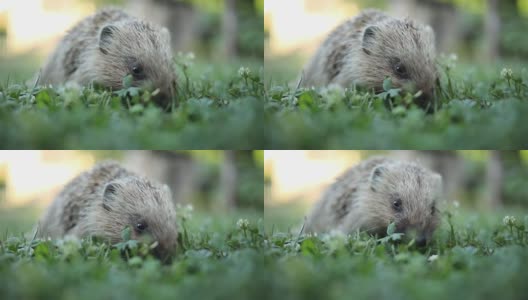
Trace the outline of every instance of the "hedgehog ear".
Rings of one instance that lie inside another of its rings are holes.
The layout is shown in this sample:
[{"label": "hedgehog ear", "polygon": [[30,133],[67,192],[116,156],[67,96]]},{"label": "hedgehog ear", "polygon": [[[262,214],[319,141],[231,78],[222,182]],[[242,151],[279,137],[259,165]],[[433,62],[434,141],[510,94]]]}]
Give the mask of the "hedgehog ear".
[{"label": "hedgehog ear", "polygon": [[171,190],[169,186],[165,184],[164,183],[162,188],[164,193],[171,199],[172,199],[172,194]]},{"label": "hedgehog ear", "polygon": [[105,210],[110,211],[111,211],[111,207],[110,203],[114,201],[117,195],[118,191],[118,184],[116,183],[110,182],[104,187],[103,196],[103,201],[102,205]]},{"label": "hedgehog ear", "polygon": [[171,43],[171,34],[169,30],[165,27],[162,27],[161,31],[163,39],[167,42],[168,45],[172,44]]},{"label": "hedgehog ear", "polygon": [[431,45],[435,45],[436,41],[435,33],[433,28],[431,26],[427,25],[425,25],[424,28],[431,40]]},{"label": "hedgehog ear", "polygon": [[99,47],[100,51],[104,54],[108,54],[108,49],[111,43],[112,38],[114,34],[118,29],[116,26],[112,25],[108,25],[102,28],[99,39]]},{"label": "hedgehog ear", "polygon": [[375,167],[372,172],[370,178],[370,187],[372,191],[376,192],[380,182],[382,178],[386,171],[386,168],[382,165]]},{"label": "hedgehog ear", "polygon": [[362,48],[364,52],[368,55],[372,54],[371,50],[374,43],[377,32],[379,32],[379,28],[376,26],[368,26],[364,31],[363,35],[362,44]]},{"label": "hedgehog ear", "polygon": [[432,175],[434,187],[435,192],[439,195],[442,195],[443,193],[443,179],[441,175],[437,173],[435,173]]}]

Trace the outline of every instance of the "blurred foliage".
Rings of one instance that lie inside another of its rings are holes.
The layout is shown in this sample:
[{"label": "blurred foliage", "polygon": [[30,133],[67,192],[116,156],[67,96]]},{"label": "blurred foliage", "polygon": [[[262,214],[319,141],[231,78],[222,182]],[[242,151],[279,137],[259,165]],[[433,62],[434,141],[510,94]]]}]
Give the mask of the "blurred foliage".
[{"label": "blurred foliage", "polygon": [[[528,29],[527,13],[522,8],[528,5],[528,1],[524,0],[503,0],[499,2],[499,14],[501,23],[499,37],[501,57],[512,58],[528,59],[528,43],[524,37],[525,33]],[[465,49],[473,49],[468,55],[468,58],[478,57],[484,48],[482,46],[486,39],[484,28],[486,15],[488,10],[486,1],[476,0],[445,0],[441,2],[453,4],[457,9],[461,17],[460,29],[463,33],[459,42],[459,48],[463,53]]]},{"label": "blurred foliage", "polygon": [[[241,150],[239,151],[234,151],[235,167],[237,171],[236,200],[237,209],[254,209],[258,211],[263,211],[262,203],[263,195],[263,150]],[[220,170],[225,162],[225,151],[219,150],[183,150],[174,152],[189,154],[195,163],[196,174],[194,175],[197,181],[197,198],[190,201],[207,210],[218,208],[218,204],[214,203],[219,199],[217,194],[221,189]],[[122,159],[126,151],[112,150],[98,150],[96,151],[89,151],[99,160],[118,159]],[[0,192],[2,187],[2,175],[0,171]]]},{"label": "blurred foliage", "polygon": [[[262,59],[263,55],[264,40],[263,29],[263,7],[255,3],[260,1],[247,0],[242,1],[237,1],[237,13],[239,31],[237,39],[237,45],[238,55],[245,57],[250,57]],[[200,38],[200,42],[198,46],[201,50],[209,52],[209,55],[214,57],[213,53],[222,51],[223,35],[218,33],[222,26],[223,1],[219,1],[213,6],[217,9],[211,9],[205,10],[199,15],[198,30],[198,34]]]},{"label": "blurred foliage", "polygon": [[264,52],[263,11],[256,11],[247,8],[252,2],[248,2],[245,6],[246,8],[239,10],[239,16],[240,20],[239,27],[238,47],[241,55],[246,55],[262,59]]},{"label": "blurred foliage", "polygon": [[506,170],[503,193],[505,198],[505,204],[507,205],[528,206],[528,185],[526,184],[528,181],[528,166],[525,164]]},{"label": "blurred foliage", "polygon": [[[0,53],[0,70],[3,70],[0,73],[0,85],[4,85],[16,82],[21,83],[27,81],[32,81],[28,79],[30,79],[36,71],[42,59],[37,56],[30,53],[11,55],[7,55]],[[0,47],[1,45],[1,38],[0,36]]]},{"label": "blurred foliage", "polygon": [[[8,233],[15,234],[20,234],[25,232],[29,232],[35,224],[38,219],[40,211],[36,206],[32,204],[28,205],[10,207],[8,208],[0,203],[0,236],[5,237]],[[5,192],[0,189],[1,193]]]},{"label": "blurred foliage", "polygon": [[510,70],[490,64],[481,66],[456,65],[454,58],[442,58],[442,79],[437,91],[437,99],[429,107],[434,113],[428,113],[414,104],[414,95],[403,94],[397,89],[388,88],[384,93],[376,95],[368,91],[353,88],[343,89],[336,86],[312,89],[292,87],[286,84],[277,84],[272,81],[268,86],[265,102],[265,118],[268,130],[266,138],[270,141],[270,149],[411,149],[522,149],[528,145],[528,124],[523,119],[528,113],[528,71],[519,64]]},{"label": "blurred foliage", "polygon": [[528,27],[528,18],[512,18],[512,19],[504,23],[501,29],[501,35],[500,39],[501,43],[501,55],[508,56],[528,58],[528,39],[525,38]]},{"label": "blurred foliage", "polygon": [[250,151],[237,151],[236,154],[237,159],[236,163],[239,174],[238,175],[239,182],[237,186],[237,206],[244,208],[254,208],[260,211],[263,211],[263,184],[264,180],[263,176],[264,172],[263,165],[258,162],[263,160],[263,152],[261,152],[260,157],[254,157],[259,155],[259,154],[255,154]]},{"label": "blurred foliage", "polygon": [[97,8],[101,8],[103,7],[115,5],[116,6],[121,6],[125,4],[126,2],[126,0],[79,0],[82,2],[91,3],[95,4]]},{"label": "blurred foliage", "polygon": [[[236,198],[235,202],[238,208],[249,209],[254,209],[258,211],[263,211],[262,203],[263,199],[263,165],[260,163],[263,158],[263,151],[235,151],[235,167],[237,171]],[[220,206],[214,202],[218,200],[218,194],[222,188],[220,178],[222,165],[225,159],[223,151],[214,151],[220,160],[216,163],[212,164],[198,164],[196,167],[197,174],[195,175],[198,182],[198,198],[192,202],[209,209],[216,209]],[[213,151],[204,151],[208,153]]]},{"label": "blurred foliage", "polygon": [[[528,208],[528,185],[525,184],[528,182],[528,161],[522,157],[527,154],[527,151],[509,150],[511,151],[502,151],[501,156],[503,161],[504,175],[503,181],[504,181],[502,193],[503,203],[506,207],[521,207]],[[488,192],[486,184],[487,184],[486,178],[487,166],[490,155],[489,151],[476,150],[470,151],[457,151],[464,159],[464,164],[463,168],[465,173],[464,181],[461,187],[464,189],[463,197],[463,202],[473,207],[479,207],[482,203],[481,199]]]},{"label": "blurred foliage", "polygon": [[98,90],[90,87],[78,89],[61,87],[28,87],[14,82],[0,83],[0,133],[0,148],[65,149],[128,149],[132,148],[149,149],[221,149],[225,148],[238,149],[255,149],[262,148],[262,106],[263,88],[261,62],[248,60],[249,72],[239,73],[240,65],[220,63],[215,65],[210,62],[197,64],[188,56],[182,55],[177,58],[178,63],[179,81],[178,92],[172,104],[172,112],[166,112],[151,103],[149,93],[133,87],[112,93],[108,91]]},{"label": "blurred foliage", "polygon": [[[202,52],[214,57],[214,54],[222,51],[223,37],[221,33],[223,15],[225,7],[225,0],[159,0],[159,2],[170,2],[194,6],[197,10],[198,22],[196,22],[198,38],[198,44],[194,46],[195,52],[202,53]],[[263,58],[263,45],[264,41],[263,32],[263,22],[264,0],[237,0],[237,10],[236,12],[239,23],[239,31],[237,39],[238,54],[243,57]],[[128,2],[124,0],[81,0],[85,2],[94,3],[98,9],[111,5],[116,6],[124,6]]]}]

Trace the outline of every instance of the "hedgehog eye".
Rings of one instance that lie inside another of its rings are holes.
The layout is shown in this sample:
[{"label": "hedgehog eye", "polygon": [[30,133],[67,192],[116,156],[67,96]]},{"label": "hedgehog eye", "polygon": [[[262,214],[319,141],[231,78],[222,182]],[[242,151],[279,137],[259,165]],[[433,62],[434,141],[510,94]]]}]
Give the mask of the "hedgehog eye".
[{"label": "hedgehog eye", "polygon": [[143,67],[139,64],[134,64],[131,69],[133,77],[138,80],[144,79],[145,77],[144,71]]},{"label": "hedgehog eye", "polygon": [[399,62],[394,65],[394,70],[395,74],[401,78],[408,78],[408,76],[406,68],[401,62]]},{"label": "hedgehog eye", "polygon": [[148,225],[146,223],[142,222],[138,222],[136,225],[136,231],[140,233],[144,231],[148,228]]},{"label": "hedgehog eye", "polygon": [[393,200],[392,205],[393,209],[398,212],[401,212],[402,208],[402,200],[400,198],[396,198],[398,199]]}]

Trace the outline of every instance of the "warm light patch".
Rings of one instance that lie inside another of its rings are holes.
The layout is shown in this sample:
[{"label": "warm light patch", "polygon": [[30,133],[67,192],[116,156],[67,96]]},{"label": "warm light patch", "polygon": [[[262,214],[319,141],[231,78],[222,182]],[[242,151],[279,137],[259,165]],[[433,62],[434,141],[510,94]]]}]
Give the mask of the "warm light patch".
[{"label": "warm light patch", "polygon": [[324,2],[320,1],[316,2],[312,0],[265,0],[265,26],[270,32],[270,50],[272,55],[276,55],[287,54],[293,51],[306,50],[306,48],[315,48],[328,33],[345,19],[355,14],[359,11],[355,4],[348,4],[342,1],[330,1]]},{"label": "warm light patch", "polygon": [[265,173],[271,180],[271,202],[281,202],[293,200],[300,197],[307,201],[313,201],[317,199],[322,188],[331,183],[342,173],[352,165],[360,160],[360,151],[311,151],[299,150],[297,151],[265,151],[264,155],[265,165]]},{"label": "warm light patch", "polygon": [[72,3],[60,11],[54,10],[48,10],[43,4],[44,0],[33,0],[17,1],[9,0],[0,7],[8,12],[7,33],[7,47],[9,52],[14,53],[19,53],[33,49],[44,43],[58,39],[64,35],[68,29],[81,19],[95,10],[94,3],[72,1]]},{"label": "warm light patch", "polygon": [[21,205],[32,202],[44,205],[49,202],[62,187],[71,179],[85,169],[90,167],[95,161],[92,155],[86,153],[75,151],[40,151],[0,151],[0,164],[6,165],[6,195],[7,205]]}]

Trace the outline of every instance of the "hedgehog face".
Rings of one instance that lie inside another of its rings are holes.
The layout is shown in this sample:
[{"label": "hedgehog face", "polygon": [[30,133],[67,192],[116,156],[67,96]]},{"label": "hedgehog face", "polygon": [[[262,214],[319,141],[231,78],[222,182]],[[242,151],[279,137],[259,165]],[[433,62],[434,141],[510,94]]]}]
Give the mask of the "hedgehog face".
[{"label": "hedgehog face", "polygon": [[167,109],[173,98],[176,85],[175,73],[172,67],[172,55],[170,47],[170,32],[165,28],[157,28],[147,23],[140,21],[125,21],[105,26],[101,31],[99,37],[99,57],[101,61],[99,67],[98,81],[106,87],[114,89],[123,89],[123,77],[130,75],[132,79],[132,86],[141,87],[154,91],[158,88],[159,92],[152,99],[159,105]]},{"label": "hedgehog face", "polygon": [[435,64],[435,43],[433,30],[428,26],[417,25],[410,20],[391,20],[375,25],[369,26],[363,31],[362,49],[369,66],[366,70],[365,85],[378,91],[382,91],[383,82],[387,77],[391,78],[393,86],[412,93],[422,91],[421,95],[417,100],[417,104],[423,107],[427,106],[433,98],[435,84],[438,76]]},{"label": "hedgehog face", "polygon": [[374,201],[372,207],[377,210],[369,213],[374,217],[373,223],[378,224],[377,231],[382,235],[390,222],[395,222],[397,232],[404,233],[409,238],[414,238],[417,246],[424,246],[430,239],[439,221],[437,205],[442,189],[442,179],[440,175],[425,170],[413,164],[392,163],[380,165],[373,169],[369,181],[369,201]]},{"label": "hedgehog face", "polygon": [[104,189],[102,202],[103,214],[99,222],[105,226],[99,230],[113,243],[121,241],[121,231],[127,227],[131,228],[131,238],[137,240],[151,243],[155,241],[157,245],[153,250],[153,254],[163,261],[168,261],[176,250],[178,233],[176,226],[176,218],[174,208],[172,203],[170,189],[166,186],[159,186],[138,178],[129,178],[111,182],[106,185]]}]

